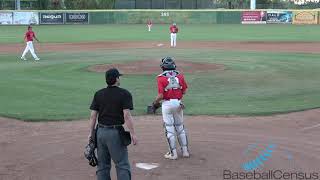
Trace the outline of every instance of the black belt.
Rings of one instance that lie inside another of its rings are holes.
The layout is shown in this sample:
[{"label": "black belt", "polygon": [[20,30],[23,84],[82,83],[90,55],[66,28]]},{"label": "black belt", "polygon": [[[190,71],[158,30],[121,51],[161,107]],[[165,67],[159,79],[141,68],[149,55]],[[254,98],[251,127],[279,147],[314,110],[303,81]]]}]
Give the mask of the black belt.
[{"label": "black belt", "polygon": [[98,124],[97,126],[100,128],[108,128],[115,129],[123,125],[108,125]]}]

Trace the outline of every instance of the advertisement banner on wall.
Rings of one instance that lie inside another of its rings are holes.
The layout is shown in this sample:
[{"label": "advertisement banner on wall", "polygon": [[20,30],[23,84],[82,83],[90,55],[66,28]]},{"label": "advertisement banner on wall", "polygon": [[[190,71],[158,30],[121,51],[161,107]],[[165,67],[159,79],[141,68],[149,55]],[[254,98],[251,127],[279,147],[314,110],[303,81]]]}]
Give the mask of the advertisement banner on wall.
[{"label": "advertisement banner on wall", "polygon": [[13,22],[13,14],[11,13],[0,13],[0,25],[5,25],[12,24]]},{"label": "advertisement banner on wall", "polygon": [[266,11],[243,11],[241,17],[241,23],[244,24],[266,24],[266,15],[267,15]]},{"label": "advertisement banner on wall", "polygon": [[64,13],[40,13],[40,24],[64,24]]},{"label": "advertisement banner on wall", "polygon": [[276,24],[291,24],[292,22],[292,12],[290,11],[267,11],[267,23]]},{"label": "advertisement banner on wall", "polygon": [[14,12],[13,15],[13,24],[20,25],[26,25],[35,24],[39,24],[39,13],[37,12]]},{"label": "advertisement banner on wall", "polygon": [[293,14],[293,24],[318,24],[318,12],[316,11],[295,11]]},{"label": "advertisement banner on wall", "polygon": [[88,24],[89,22],[89,13],[66,13],[66,18],[65,22],[69,24]]}]

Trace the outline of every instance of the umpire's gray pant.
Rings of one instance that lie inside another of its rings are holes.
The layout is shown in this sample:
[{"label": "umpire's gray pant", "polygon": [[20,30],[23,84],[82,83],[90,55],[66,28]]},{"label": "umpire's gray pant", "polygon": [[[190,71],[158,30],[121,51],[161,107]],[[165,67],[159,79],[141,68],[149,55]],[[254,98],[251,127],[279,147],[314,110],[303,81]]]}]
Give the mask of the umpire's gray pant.
[{"label": "umpire's gray pant", "polygon": [[96,171],[97,176],[97,180],[111,180],[110,174],[111,166],[111,158],[116,165],[117,179],[120,180],[131,180],[131,175],[130,164],[128,158],[128,153],[127,146],[122,145],[119,134],[117,129],[111,128],[100,128],[99,126],[97,133],[97,150],[98,158],[97,156],[98,161],[97,172]]}]

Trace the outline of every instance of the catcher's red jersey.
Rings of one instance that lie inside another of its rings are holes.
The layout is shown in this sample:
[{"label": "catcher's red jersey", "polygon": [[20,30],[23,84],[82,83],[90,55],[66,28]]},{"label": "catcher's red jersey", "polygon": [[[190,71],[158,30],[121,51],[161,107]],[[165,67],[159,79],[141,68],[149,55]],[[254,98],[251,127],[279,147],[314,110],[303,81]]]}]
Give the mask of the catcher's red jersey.
[{"label": "catcher's red jersey", "polygon": [[[178,74],[178,75],[171,77],[160,75],[157,77],[158,91],[159,94],[163,94],[163,98],[164,100],[175,99],[182,99],[183,95],[188,87],[183,75],[182,74]],[[173,84],[173,86],[170,86],[170,84]],[[176,82],[176,86],[175,84]]]}]

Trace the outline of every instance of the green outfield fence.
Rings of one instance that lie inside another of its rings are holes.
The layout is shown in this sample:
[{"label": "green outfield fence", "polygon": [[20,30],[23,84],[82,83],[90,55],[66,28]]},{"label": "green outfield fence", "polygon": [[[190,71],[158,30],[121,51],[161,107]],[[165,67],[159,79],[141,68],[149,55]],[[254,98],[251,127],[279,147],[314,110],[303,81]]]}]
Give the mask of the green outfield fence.
[{"label": "green outfield fence", "polygon": [[123,24],[121,23],[128,24],[139,24],[146,23],[149,18],[152,22],[158,24],[166,24],[174,22],[181,24],[204,24],[231,23],[240,24],[240,11],[236,12],[228,13],[229,12],[207,11],[196,12],[192,11],[122,11],[120,12],[92,12],[89,14],[90,24]]},{"label": "green outfield fence", "polygon": [[[47,23],[41,23],[42,15],[45,14],[52,14],[51,17],[52,19],[57,18],[57,14],[63,14],[64,17],[59,17],[63,19],[64,22],[67,22],[67,18],[66,14],[75,14],[79,13],[87,16],[88,21],[83,24],[144,24],[150,19],[155,24],[167,24],[175,22],[181,24],[241,24],[241,10],[228,11],[222,10],[221,11],[217,10],[94,10],[88,11],[84,10],[80,11],[74,11],[70,10],[66,11],[48,11],[41,10],[39,11],[0,11],[1,18],[4,22],[3,18],[10,18],[10,15],[6,14],[6,17],[3,13],[12,13],[12,23],[9,19],[4,23],[0,23],[0,24],[20,24],[23,20],[18,22],[17,18],[26,18],[27,14],[23,13],[34,13],[32,18],[38,18],[38,21],[31,21],[35,24],[49,24]],[[83,22],[80,21],[75,23],[81,24]],[[23,16],[21,17],[14,17],[16,16]],[[66,24],[64,23],[57,23],[60,24]]]},{"label": "green outfield fence", "polygon": [[253,10],[255,11],[247,10],[169,10],[134,10],[73,10],[63,11],[59,10],[53,11],[46,10],[34,11],[0,11],[0,25],[21,24],[100,24],[145,24],[149,19],[155,24],[169,24],[174,22],[180,24],[319,24],[319,14],[318,10]]}]

